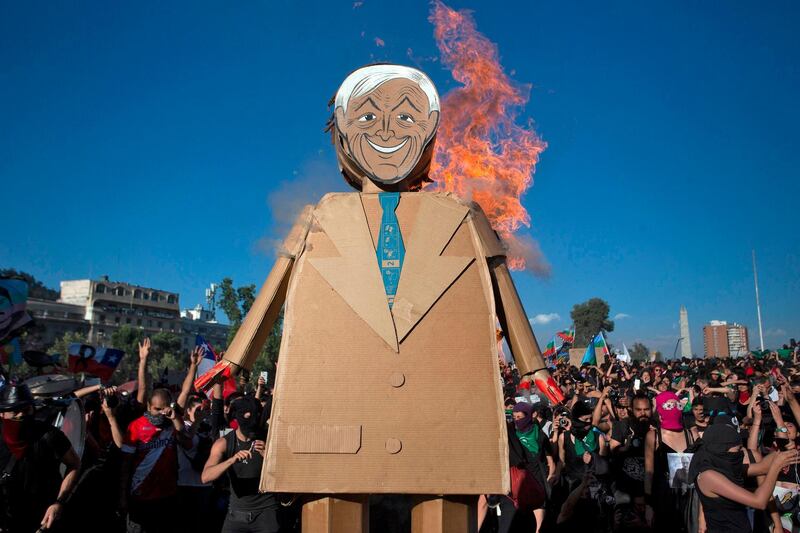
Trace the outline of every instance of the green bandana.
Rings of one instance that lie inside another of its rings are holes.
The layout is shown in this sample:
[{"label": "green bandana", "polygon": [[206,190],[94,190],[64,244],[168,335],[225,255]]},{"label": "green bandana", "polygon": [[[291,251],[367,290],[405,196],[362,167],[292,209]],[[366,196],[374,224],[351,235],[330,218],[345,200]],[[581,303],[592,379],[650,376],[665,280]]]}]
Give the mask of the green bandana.
[{"label": "green bandana", "polygon": [[576,454],[577,456],[581,456],[587,452],[594,452],[598,447],[597,438],[594,430],[590,430],[588,434],[582,439],[578,439],[577,436],[574,443]]},{"label": "green bandana", "polygon": [[534,423],[532,428],[523,434],[519,431],[515,431],[517,436],[525,448],[529,450],[533,456],[538,456],[539,450],[539,433],[540,429],[538,425]]}]

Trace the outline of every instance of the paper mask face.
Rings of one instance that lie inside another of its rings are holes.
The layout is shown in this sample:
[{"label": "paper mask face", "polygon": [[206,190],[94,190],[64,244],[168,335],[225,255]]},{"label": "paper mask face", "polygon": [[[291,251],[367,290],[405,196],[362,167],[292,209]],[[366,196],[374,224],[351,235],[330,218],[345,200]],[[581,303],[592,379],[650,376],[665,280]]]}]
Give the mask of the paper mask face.
[{"label": "paper mask face", "polygon": [[424,74],[414,69],[395,65],[376,65],[357,70],[346,79],[337,93],[335,108],[335,125],[342,139],[345,152],[374,182],[393,185],[408,176],[419,161],[425,148],[435,134],[439,120],[439,100],[434,86]]}]

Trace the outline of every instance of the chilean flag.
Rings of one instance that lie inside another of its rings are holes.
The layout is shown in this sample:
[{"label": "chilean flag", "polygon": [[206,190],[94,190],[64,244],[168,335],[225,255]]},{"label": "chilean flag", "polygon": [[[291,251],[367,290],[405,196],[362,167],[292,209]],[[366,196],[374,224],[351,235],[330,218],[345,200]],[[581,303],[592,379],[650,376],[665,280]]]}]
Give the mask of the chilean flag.
[{"label": "chilean flag", "polygon": [[198,366],[197,372],[197,376],[202,376],[207,372],[212,369],[218,360],[217,356],[209,342],[206,341],[202,335],[196,335],[196,342],[195,346],[202,348],[203,357]]},{"label": "chilean flag", "polygon": [[[203,353],[203,357],[198,366],[195,387],[199,390],[206,388],[206,386],[217,373],[212,371],[219,362],[219,357],[217,356],[209,342],[205,340],[203,336],[197,334],[196,339],[196,347],[200,347]],[[230,375],[230,368],[226,368],[222,373],[227,377],[223,383],[223,398],[227,398],[232,393],[236,391],[236,381]],[[210,387],[206,394],[211,397]]]},{"label": "chilean flag", "polygon": [[103,381],[108,381],[124,355],[123,351],[111,348],[100,347],[99,349],[89,345],[78,343],[71,343],[68,349],[68,367],[69,371],[75,373],[84,372],[95,375]]}]

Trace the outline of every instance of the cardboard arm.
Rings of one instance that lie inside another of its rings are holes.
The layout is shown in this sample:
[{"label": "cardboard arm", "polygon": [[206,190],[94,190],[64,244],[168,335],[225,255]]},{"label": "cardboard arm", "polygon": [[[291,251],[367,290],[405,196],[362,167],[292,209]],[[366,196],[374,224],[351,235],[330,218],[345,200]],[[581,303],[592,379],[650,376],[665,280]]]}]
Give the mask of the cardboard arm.
[{"label": "cardboard arm", "polygon": [[503,257],[497,257],[490,261],[491,269],[495,284],[499,319],[504,331],[514,359],[522,375],[532,373],[535,384],[546,397],[553,403],[561,403],[564,399],[563,394],[554,379],[550,376],[519,296]]},{"label": "cardboard arm", "polygon": [[306,206],[287,237],[271,271],[258,293],[253,304],[222,359],[209,371],[195,381],[195,389],[205,390],[218,380],[237,374],[240,368],[250,370],[261,351],[269,335],[285,301],[289,281],[296,256],[303,250],[313,211],[313,206]]},{"label": "cardboard arm", "polygon": [[269,275],[257,295],[252,306],[225,354],[223,360],[245,369],[250,370],[261,351],[270,333],[284,303],[288,286],[288,282],[294,262],[294,258],[280,256],[276,261]]}]

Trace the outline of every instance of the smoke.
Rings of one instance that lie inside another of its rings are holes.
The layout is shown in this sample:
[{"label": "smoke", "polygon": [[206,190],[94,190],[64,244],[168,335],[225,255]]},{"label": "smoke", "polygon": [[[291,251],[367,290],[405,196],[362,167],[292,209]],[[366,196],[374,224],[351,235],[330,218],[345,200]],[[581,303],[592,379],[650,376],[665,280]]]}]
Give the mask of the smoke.
[{"label": "smoke", "polygon": [[272,221],[269,232],[256,241],[255,248],[257,252],[271,256],[280,250],[284,239],[304,207],[309,204],[316,205],[325,193],[346,190],[346,185],[335,164],[324,160],[315,158],[307,161],[297,170],[293,172],[294,178],[283,182],[268,195],[266,201]]}]

